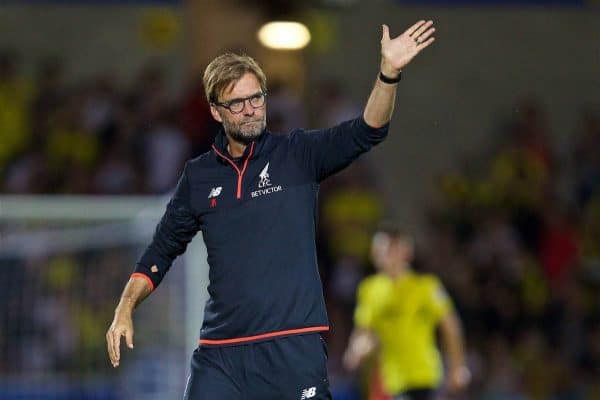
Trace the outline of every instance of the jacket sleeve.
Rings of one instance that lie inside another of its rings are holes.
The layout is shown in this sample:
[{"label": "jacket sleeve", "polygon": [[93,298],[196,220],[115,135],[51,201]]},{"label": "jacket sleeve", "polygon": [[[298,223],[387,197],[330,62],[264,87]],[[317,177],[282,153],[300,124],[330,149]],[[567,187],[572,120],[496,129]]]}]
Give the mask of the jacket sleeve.
[{"label": "jacket sleeve", "polygon": [[200,222],[190,209],[190,193],[188,175],[188,167],[187,163],[178,183],[174,194],[167,205],[166,210],[157,226],[151,243],[142,255],[137,263],[133,275],[141,275],[145,278],[149,278],[149,283],[153,289],[159,285],[176,257],[183,253],[190,242],[200,228]]},{"label": "jacket sleeve", "polygon": [[375,145],[384,140],[388,133],[389,123],[380,128],[374,128],[368,125],[362,117],[343,122],[333,128],[305,131],[299,130],[292,133],[290,139],[293,150],[302,164],[308,167],[315,180],[319,182],[346,167],[363,153],[367,152]]}]

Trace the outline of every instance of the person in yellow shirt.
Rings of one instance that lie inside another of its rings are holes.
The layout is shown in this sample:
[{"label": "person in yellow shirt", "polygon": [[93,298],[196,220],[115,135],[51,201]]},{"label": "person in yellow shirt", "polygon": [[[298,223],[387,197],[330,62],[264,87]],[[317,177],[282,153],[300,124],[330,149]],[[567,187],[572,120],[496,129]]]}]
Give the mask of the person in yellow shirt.
[{"label": "person in yellow shirt", "polygon": [[358,287],[355,314],[355,328],[351,335],[343,361],[346,369],[355,370],[367,356],[377,350],[380,376],[384,390],[396,400],[411,400],[432,399],[437,388],[441,385],[443,378],[443,363],[436,344],[436,327],[440,328],[442,347],[447,365],[447,383],[450,391],[459,391],[466,387],[470,379],[470,374],[465,362],[462,333],[460,321],[440,281],[433,275],[416,273],[411,268],[414,251],[414,240],[410,235],[395,228],[382,228],[374,236],[372,242],[372,259],[378,273],[364,279]]},{"label": "person in yellow shirt", "polygon": [[30,81],[22,77],[18,70],[18,57],[14,52],[0,49],[0,176],[3,175],[4,170],[11,161],[25,150],[30,143],[31,137],[29,108],[31,103],[33,90]]}]

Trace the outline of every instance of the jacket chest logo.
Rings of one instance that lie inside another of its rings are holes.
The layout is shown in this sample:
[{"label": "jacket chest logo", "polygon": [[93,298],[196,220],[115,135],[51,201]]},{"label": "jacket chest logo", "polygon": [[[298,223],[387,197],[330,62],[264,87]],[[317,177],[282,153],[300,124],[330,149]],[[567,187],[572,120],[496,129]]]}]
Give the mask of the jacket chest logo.
[{"label": "jacket chest logo", "polygon": [[271,186],[270,180],[268,172],[269,165],[269,161],[259,175],[260,180],[259,181],[258,188],[261,189],[266,187]]},{"label": "jacket chest logo", "polygon": [[220,186],[218,187],[216,187],[212,188],[208,196],[209,199],[218,197],[221,193],[222,191],[222,187]]},{"label": "jacket chest logo", "polygon": [[222,191],[222,187],[220,186],[218,187],[216,187],[212,188],[208,196],[208,199],[210,199],[210,206],[211,208],[215,208],[217,205],[217,200],[216,198],[220,195]]},{"label": "jacket chest logo", "polygon": [[282,185],[276,185],[274,186],[271,182],[269,172],[268,173],[269,167],[269,161],[260,173],[259,175],[258,190],[251,192],[251,197],[254,198],[264,195],[267,195],[272,193],[282,191]]}]

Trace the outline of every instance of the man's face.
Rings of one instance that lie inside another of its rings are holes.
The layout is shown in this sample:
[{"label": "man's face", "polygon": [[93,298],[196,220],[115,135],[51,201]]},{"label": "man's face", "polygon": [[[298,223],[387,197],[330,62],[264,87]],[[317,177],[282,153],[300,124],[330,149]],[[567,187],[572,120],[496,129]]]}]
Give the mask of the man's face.
[{"label": "man's face", "polygon": [[395,272],[399,272],[398,268],[406,266],[412,261],[414,251],[413,247],[412,240],[400,237],[394,238],[384,232],[378,232],[373,238],[371,250],[371,254],[373,262],[376,268],[381,271],[390,273]]},{"label": "man's face", "polygon": [[[266,126],[266,102],[262,107],[255,108],[251,105],[249,100],[245,100],[243,105],[243,109],[238,113],[233,113],[225,107],[215,104],[211,104],[211,113],[215,120],[222,123],[226,134],[238,142],[246,144],[259,137]],[[218,103],[224,104],[228,104],[233,101],[248,98],[263,92],[255,75],[251,73],[246,73],[236,82],[231,85],[219,96]]]}]

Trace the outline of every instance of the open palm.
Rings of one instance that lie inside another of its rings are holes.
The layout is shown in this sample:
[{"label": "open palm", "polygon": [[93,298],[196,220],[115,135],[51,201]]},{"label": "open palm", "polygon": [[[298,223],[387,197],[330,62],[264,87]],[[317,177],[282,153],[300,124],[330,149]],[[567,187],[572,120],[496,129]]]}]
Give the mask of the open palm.
[{"label": "open palm", "polygon": [[381,42],[382,66],[382,72],[395,75],[399,73],[412,59],[424,49],[433,43],[435,38],[431,36],[435,31],[432,21],[420,20],[400,35],[394,38],[390,38],[389,27],[385,24],[382,26],[383,30]]}]

